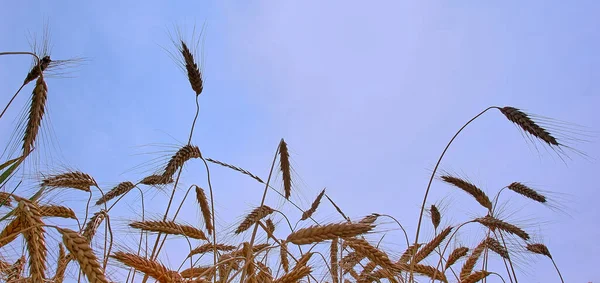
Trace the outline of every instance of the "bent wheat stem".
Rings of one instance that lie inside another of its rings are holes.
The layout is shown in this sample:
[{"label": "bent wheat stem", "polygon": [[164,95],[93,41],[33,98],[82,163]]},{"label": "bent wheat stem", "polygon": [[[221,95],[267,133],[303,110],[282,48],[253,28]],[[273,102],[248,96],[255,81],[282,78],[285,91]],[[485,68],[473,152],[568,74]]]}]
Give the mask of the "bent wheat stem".
[{"label": "bent wheat stem", "polygon": [[[472,122],[489,110],[498,107],[490,106],[482,111],[478,114],[472,118],[459,129],[447,144],[439,158],[436,164],[429,180],[428,184],[423,200],[421,207],[415,238],[414,242],[415,246],[418,242],[420,230],[427,198],[434,178],[438,168],[445,154],[452,143],[461,132]],[[411,260],[410,269],[410,273],[411,281],[413,278],[414,260]],[[413,259],[415,255],[417,253],[413,254]],[[439,262],[438,265],[439,268]]]}]

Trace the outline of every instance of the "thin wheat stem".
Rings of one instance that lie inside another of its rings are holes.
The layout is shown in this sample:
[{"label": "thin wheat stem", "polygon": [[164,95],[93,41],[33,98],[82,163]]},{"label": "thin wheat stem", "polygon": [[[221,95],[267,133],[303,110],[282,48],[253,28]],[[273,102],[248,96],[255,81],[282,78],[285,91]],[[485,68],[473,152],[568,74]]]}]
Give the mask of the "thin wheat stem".
[{"label": "thin wheat stem", "polygon": [[[421,207],[414,243],[415,245],[418,243],[418,239],[425,207],[427,200],[428,195],[434,178],[438,168],[445,154],[452,143],[456,138],[462,131],[464,129],[472,122],[489,110],[498,107],[492,106],[487,108],[472,118],[458,130],[448,143],[444,149],[437,162],[431,175],[423,200]],[[410,277],[412,281],[413,279],[414,261],[415,260],[411,260],[410,269]],[[416,254],[417,253],[413,254],[413,259]]]},{"label": "thin wheat stem", "polygon": [[559,269],[556,264],[553,258],[550,258],[560,278],[562,283],[564,283],[564,280]]},{"label": "thin wheat stem", "polygon": [[[273,171],[277,158],[279,151],[279,146],[278,146],[274,156],[265,187],[262,197],[260,206],[262,207],[264,204],[268,190]],[[257,222],[254,226],[253,231],[250,242],[250,247],[252,247],[257,233],[258,228],[258,224]],[[246,266],[248,262],[249,259],[247,259],[244,268],[242,268],[241,282],[245,282],[244,281],[246,274]]]},{"label": "thin wheat stem", "polygon": [[[163,220],[166,220],[171,206],[173,201],[175,192],[180,179],[183,168],[183,166],[180,166],[178,171],[176,180],[175,181],[164,216],[163,215]],[[196,111],[191,128],[189,137],[188,141],[188,145],[191,145],[191,141],[199,112],[200,110],[198,100],[198,96],[196,96]],[[162,233],[159,232],[156,239],[150,258],[151,260],[157,257],[160,250],[158,247],[159,243]],[[147,282],[149,275],[144,275],[143,283]],[[166,239],[166,235],[161,243],[161,248],[164,243]]]},{"label": "thin wheat stem", "polygon": [[[5,55],[29,55],[34,56],[40,69],[40,73],[42,72],[39,57],[35,54],[31,52],[0,52],[0,56]],[[24,82],[7,104],[3,110],[0,114],[0,119],[4,115],[6,111],[20,92],[22,89],[26,84]]]}]

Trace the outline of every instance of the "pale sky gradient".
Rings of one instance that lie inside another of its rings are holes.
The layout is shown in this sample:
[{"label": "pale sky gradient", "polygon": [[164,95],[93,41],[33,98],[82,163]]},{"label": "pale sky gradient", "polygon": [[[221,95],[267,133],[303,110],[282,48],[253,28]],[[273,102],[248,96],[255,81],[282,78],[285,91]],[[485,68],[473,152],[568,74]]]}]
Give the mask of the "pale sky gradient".
[{"label": "pale sky gradient", "polygon": [[[567,282],[600,282],[600,252],[597,201],[600,197],[595,176],[600,169],[598,144],[600,92],[600,36],[599,3],[595,1],[494,1],[360,1],[106,1],[95,3],[83,1],[5,3],[0,11],[0,51],[28,50],[26,32],[39,32],[46,17],[52,30],[53,58],[86,57],[89,61],[77,69],[73,78],[49,78],[49,118],[66,164],[89,173],[107,187],[126,180],[135,181],[159,166],[147,162],[154,157],[168,157],[175,146],[185,144],[194,112],[193,93],[186,78],[162,47],[174,49],[166,33],[176,24],[190,37],[192,26],[206,24],[204,55],[205,87],[200,99],[201,110],[193,141],[206,156],[238,165],[266,179],[273,154],[281,137],[288,142],[297,179],[293,199],[305,208],[323,187],[351,218],[358,218],[373,212],[392,214],[402,222],[413,240],[419,208],[432,168],[448,140],[462,124],[488,106],[514,106],[536,114],[581,125],[594,134],[587,143],[574,143],[575,147],[589,155],[587,159],[574,154],[565,163],[542,147],[539,152],[497,111],[491,111],[469,126],[450,149],[440,168],[469,178],[491,195],[516,180],[552,193],[568,216],[503,193],[504,200],[512,200],[505,216],[538,235],[549,247]],[[244,215],[260,203],[261,186],[246,177],[218,167],[211,167],[219,230],[232,231]],[[436,180],[427,205],[445,198],[445,225],[482,215],[481,208],[463,193]],[[0,57],[0,97],[2,106],[16,90],[30,66],[30,57]],[[522,282],[559,282],[551,263],[543,258],[520,255]],[[129,197],[112,224],[127,235],[126,220],[137,219],[138,197]],[[182,189],[194,183],[206,188],[206,174],[199,161],[186,168]],[[146,199],[149,216],[160,216],[164,211],[166,192]],[[324,221],[342,221],[327,202],[315,217]],[[188,200],[180,218],[195,223],[199,210]],[[404,250],[403,240],[394,236],[382,241],[397,254]],[[31,85],[6,115],[17,116],[31,90]],[[13,127],[11,118],[0,121],[3,143]],[[421,242],[433,236],[430,222],[426,217]],[[472,246],[481,238],[461,233],[462,243]],[[169,153],[158,147],[141,147],[151,143],[170,144]],[[179,263],[182,258],[175,252],[163,261]],[[385,220],[379,235],[396,228]],[[283,202],[274,198],[269,204],[280,209]],[[115,279],[125,273],[113,267]],[[146,171],[130,170],[141,163]],[[223,239],[249,239],[248,235]]]}]

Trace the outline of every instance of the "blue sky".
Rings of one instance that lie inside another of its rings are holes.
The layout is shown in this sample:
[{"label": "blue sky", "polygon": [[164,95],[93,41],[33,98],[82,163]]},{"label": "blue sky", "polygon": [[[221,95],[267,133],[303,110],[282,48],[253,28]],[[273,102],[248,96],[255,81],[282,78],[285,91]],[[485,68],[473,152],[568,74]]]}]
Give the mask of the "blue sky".
[{"label": "blue sky", "polygon": [[[53,58],[85,57],[89,60],[75,71],[74,78],[49,78],[49,118],[66,165],[88,172],[107,187],[121,181],[140,179],[147,171],[129,170],[142,163],[144,170],[159,169],[147,161],[154,157],[169,157],[162,147],[142,146],[151,143],[182,145],[186,141],[194,111],[193,95],[185,76],[161,47],[173,48],[167,34],[176,24],[190,37],[192,26],[206,24],[203,46],[205,87],[200,99],[201,110],[193,141],[200,147],[204,155],[240,166],[266,178],[279,138],[285,138],[289,145],[296,178],[294,199],[305,208],[323,187],[352,218],[375,212],[395,215],[414,236],[419,207],[431,171],[446,142],[463,123],[488,106],[513,106],[541,115],[586,126],[585,130],[598,132],[600,54],[600,22],[596,16],[599,4],[593,1],[541,1],[453,2],[431,1],[378,1],[371,3],[352,1],[213,1],[153,1],[105,2],[66,1],[56,4],[40,0],[17,4],[9,3],[0,12],[0,43],[2,51],[28,50],[26,31],[39,32],[46,17],[52,30]],[[567,215],[511,197],[510,219],[533,231],[540,229],[567,282],[600,281],[595,268],[600,259],[598,217],[598,185],[593,175],[599,171],[597,135],[573,146],[589,155],[587,159],[572,153],[566,163],[542,147],[539,152],[496,110],[478,119],[457,139],[440,168],[466,176],[491,195],[515,180],[552,192]],[[232,229],[260,200],[261,187],[243,176],[218,167],[212,169],[219,229]],[[445,197],[447,224],[481,214],[473,200],[437,180],[433,186],[429,204]],[[29,57],[0,57],[0,96],[4,102],[15,92],[30,66]],[[524,282],[558,282],[551,263],[539,257],[533,265],[523,256]],[[133,218],[139,198],[131,197],[116,217],[120,232],[127,234],[126,221]],[[183,183],[207,186],[203,168],[199,162],[187,167]],[[151,215],[160,216],[168,193],[158,193],[147,207]],[[329,205],[316,214],[324,222],[342,220]],[[194,222],[199,211],[188,200],[181,218]],[[25,104],[26,94],[7,113],[15,117]],[[404,250],[393,236],[383,241],[398,253]],[[9,133],[14,125],[6,118],[0,122],[2,133]],[[477,236],[463,235],[465,244],[476,245]],[[420,238],[431,239],[432,231],[428,226]],[[273,197],[271,204],[281,209],[282,202]],[[175,254],[161,260],[179,262]],[[583,129],[568,125],[561,130],[575,129],[580,134]]]}]

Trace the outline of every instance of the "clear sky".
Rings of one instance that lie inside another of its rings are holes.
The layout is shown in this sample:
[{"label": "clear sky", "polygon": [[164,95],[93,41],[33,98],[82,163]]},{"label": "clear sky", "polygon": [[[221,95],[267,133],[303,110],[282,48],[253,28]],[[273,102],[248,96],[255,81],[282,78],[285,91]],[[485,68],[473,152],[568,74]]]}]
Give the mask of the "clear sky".
[{"label": "clear sky", "polygon": [[[149,162],[154,157],[168,158],[176,146],[185,144],[194,112],[194,95],[185,76],[162,47],[174,50],[167,34],[177,24],[188,38],[195,23],[198,28],[206,23],[203,46],[205,87],[200,99],[201,110],[193,141],[206,156],[238,165],[266,179],[273,154],[281,137],[288,141],[295,173],[294,200],[305,208],[322,188],[354,219],[376,211],[396,216],[414,237],[419,208],[432,168],[448,140],[463,123],[490,105],[513,106],[543,116],[584,126],[563,125],[558,132],[571,136],[587,131],[599,132],[600,21],[597,17],[600,3],[593,1],[324,1],[31,1],[5,3],[0,11],[0,51],[28,50],[27,31],[40,32],[46,18],[52,30],[53,58],[87,57],[88,61],[72,73],[73,78],[49,78],[49,115],[54,136],[66,165],[89,173],[107,188],[119,182],[138,179],[160,166]],[[548,245],[567,282],[600,282],[597,266],[600,261],[598,194],[598,135],[572,145],[589,155],[587,159],[570,152],[566,163],[542,146],[539,150],[497,111],[489,112],[468,127],[449,151],[440,168],[467,177],[491,195],[516,180],[552,193],[564,214],[508,195],[507,219],[523,225]],[[229,231],[260,201],[261,187],[252,180],[216,166],[212,172],[219,229]],[[463,193],[436,180],[428,204],[444,199],[445,225],[482,214],[481,209]],[[30,66],[30,57],[0,57],[0,102],[3,106],[21,83]],[[519,255],[523,282],[559,282],[551,263],[543,258]],[[137,197],[129,197],[114,220],[118,231],[127,234],[126,220],[139,219]],[[187,167],[183,183],[206,187],[206,177],[200,162]],[[167,192],[147,195],[147,216],[162,216]],[[181,219],[197,222],[198,209],[188,200]],[[326,222],[342,220],[328,205],[316,217]],[[404,250],[403,239],[390,237],[383,242],[398,254]],[[16,116],[25,105],[29,87],[6,115]],[[0,129],[3,143],[14,125],[2,118]],[[473,246],[481,238],[463,233],[462,243]],[[427,221],[421,239],[432,238],[431,225]],[[164,262],[181,262],[175,251]],[[383,224],[379,235],[398,226]],[[166,152],[162,146],[143,146],[156,143],[170,145]],[[275,198],[270,204],[279,208],[283,203]],[[123,273],[114,267],[116,278]],[[141,164],[143,170],[130,170]]]}]

